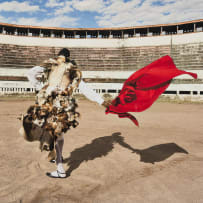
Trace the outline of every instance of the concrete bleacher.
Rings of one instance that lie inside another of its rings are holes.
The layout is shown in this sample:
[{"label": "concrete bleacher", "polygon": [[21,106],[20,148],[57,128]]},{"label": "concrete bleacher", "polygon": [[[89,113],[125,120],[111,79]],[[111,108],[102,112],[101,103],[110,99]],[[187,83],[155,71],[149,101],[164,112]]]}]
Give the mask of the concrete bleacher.
[{"label": "concrete bleacher", "polygon": [[[202,43],[186,45],[173,45],[173,47],[167,46],[141,47],[137,47],[131,48],[127,47],[117,48],[79,48],[69,48],[71,53],[71,57],[76,61],[78,65],[81,70],[124,70],[136,70],[140,68],[165,55],[170,55],[172,56],[177,67],[185,69],[200,69],[202,68],[203,48],[203,41]],[[42,61],[48,58],[56,56],[56,55],[60,48],[55,47],[25,46],[14,45],[0,44],[0,68],[15,68],[19,69],[24,68],[30,68],[35,65],[39,65]]]}]

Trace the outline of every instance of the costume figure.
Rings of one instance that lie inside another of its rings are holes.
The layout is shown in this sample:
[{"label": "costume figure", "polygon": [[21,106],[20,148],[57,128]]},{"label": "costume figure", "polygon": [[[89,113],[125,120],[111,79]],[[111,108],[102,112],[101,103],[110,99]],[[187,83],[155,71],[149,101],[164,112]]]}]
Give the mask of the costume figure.
[{"label": "costume figure", "polygon": [[64,141],[63,135],[72,127],[75,128],[79,124],[77,120],[80,114],[76,110],[78,106],[74,97],[73,98],[73,93],[77,88],[89,99],[107,107],[110,103],[104,101],[101,97],[88,87],[82,79],[81,71],[79,70],[74,62],[69,59],[70,54],[68,49],[62,49],[58,54],[57,59],[50,59],[46,61],[40,66],[35,66],[28,72],[27,77],[36,89],[36,104],[29,107],[26,114],[23,119],[24,137],[29,141],[40,140],[40,149],[50,151],[48,158],[51,160],[55,160],[57,165],[57,170],[46,174],[50,177],[57,178],[65,178],[66,174],[62,164],[62,152]]}]

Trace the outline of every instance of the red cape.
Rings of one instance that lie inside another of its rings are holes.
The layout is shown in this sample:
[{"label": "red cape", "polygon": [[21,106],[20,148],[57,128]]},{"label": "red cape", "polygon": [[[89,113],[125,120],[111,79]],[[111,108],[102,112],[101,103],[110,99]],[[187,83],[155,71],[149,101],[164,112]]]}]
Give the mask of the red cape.
[{"label": "red cape", "polygon": [[106,109],[106,114],[110,113],[117,114],[121,118],[127,117],[131,119],[138,126],[138,122],[135,117],[126,112],[140,112],[145,110],[150,107],[163,92],[167,89],[170,84],[171,80],[175,77],[183,74],[187,74],[191,75],[195,80],[197,78],[197,74],[192,73],[177,69],[171,57],[167,55],[155,61],[134,73],[125,81],[121,91],[117,97],[113,100],[111,105]]}]

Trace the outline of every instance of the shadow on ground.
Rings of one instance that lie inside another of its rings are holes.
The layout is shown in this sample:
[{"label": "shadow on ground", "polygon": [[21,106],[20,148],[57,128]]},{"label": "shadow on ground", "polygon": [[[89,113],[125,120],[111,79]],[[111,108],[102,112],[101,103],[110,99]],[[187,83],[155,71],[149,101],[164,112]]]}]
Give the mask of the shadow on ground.
[{"label": "shadow on ground", "polygon": [[188,154],[188,152],[184,149],[174,143],[169,143],[157,145],[144,149],[136,149],[132,147],[124,141],[124,137],[120,136],[121,134],[120,132],[116,132],[109,136],[100,137],[95,139],[89,144],[83,146],[72,151],[69,157],[64,159],[64,163],[66,163],[69,167],[67,171],[66,172],[69,177],[73,171],[79,167],[82,162],[92,160],[106,155],[113,150],[114,146],[116,143],[127,149],[131,150],[131,152],[140,155],[140,160],[141,162],[150,163],[154,164],[155,162],[159,162],[163,161],[171,156],[175,153],[183,153]]},{"label": "shadow on ground", "polygon": [[153,146],[145,149],[139,150],[140,149],[135,149],[134,152],[140,155],[140,160],[141,162],[150,163],[154,164],[155,162],[159,162],[163,161],[167,159],[175,153],[183,153],[188,154],[188,152],[187,151],[176,144],[174,143],[165,143],[167,144],[162,144]]}]

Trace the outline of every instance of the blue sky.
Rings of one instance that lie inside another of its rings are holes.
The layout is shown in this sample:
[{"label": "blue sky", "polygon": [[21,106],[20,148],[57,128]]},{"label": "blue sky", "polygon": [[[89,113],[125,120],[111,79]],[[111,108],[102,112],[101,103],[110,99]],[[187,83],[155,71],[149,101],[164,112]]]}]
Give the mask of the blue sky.
[{"label": "blue sky", "polygon": [[30,25],[54,27],[62,27],[71,28],[73,27],[82,28],[113,27],[119,27],[132,26],[161,24],[186,21],[199,19],[203,19],[203,0],[123,0],[26,0],[0,0],[0,22],[23,25]]}]

